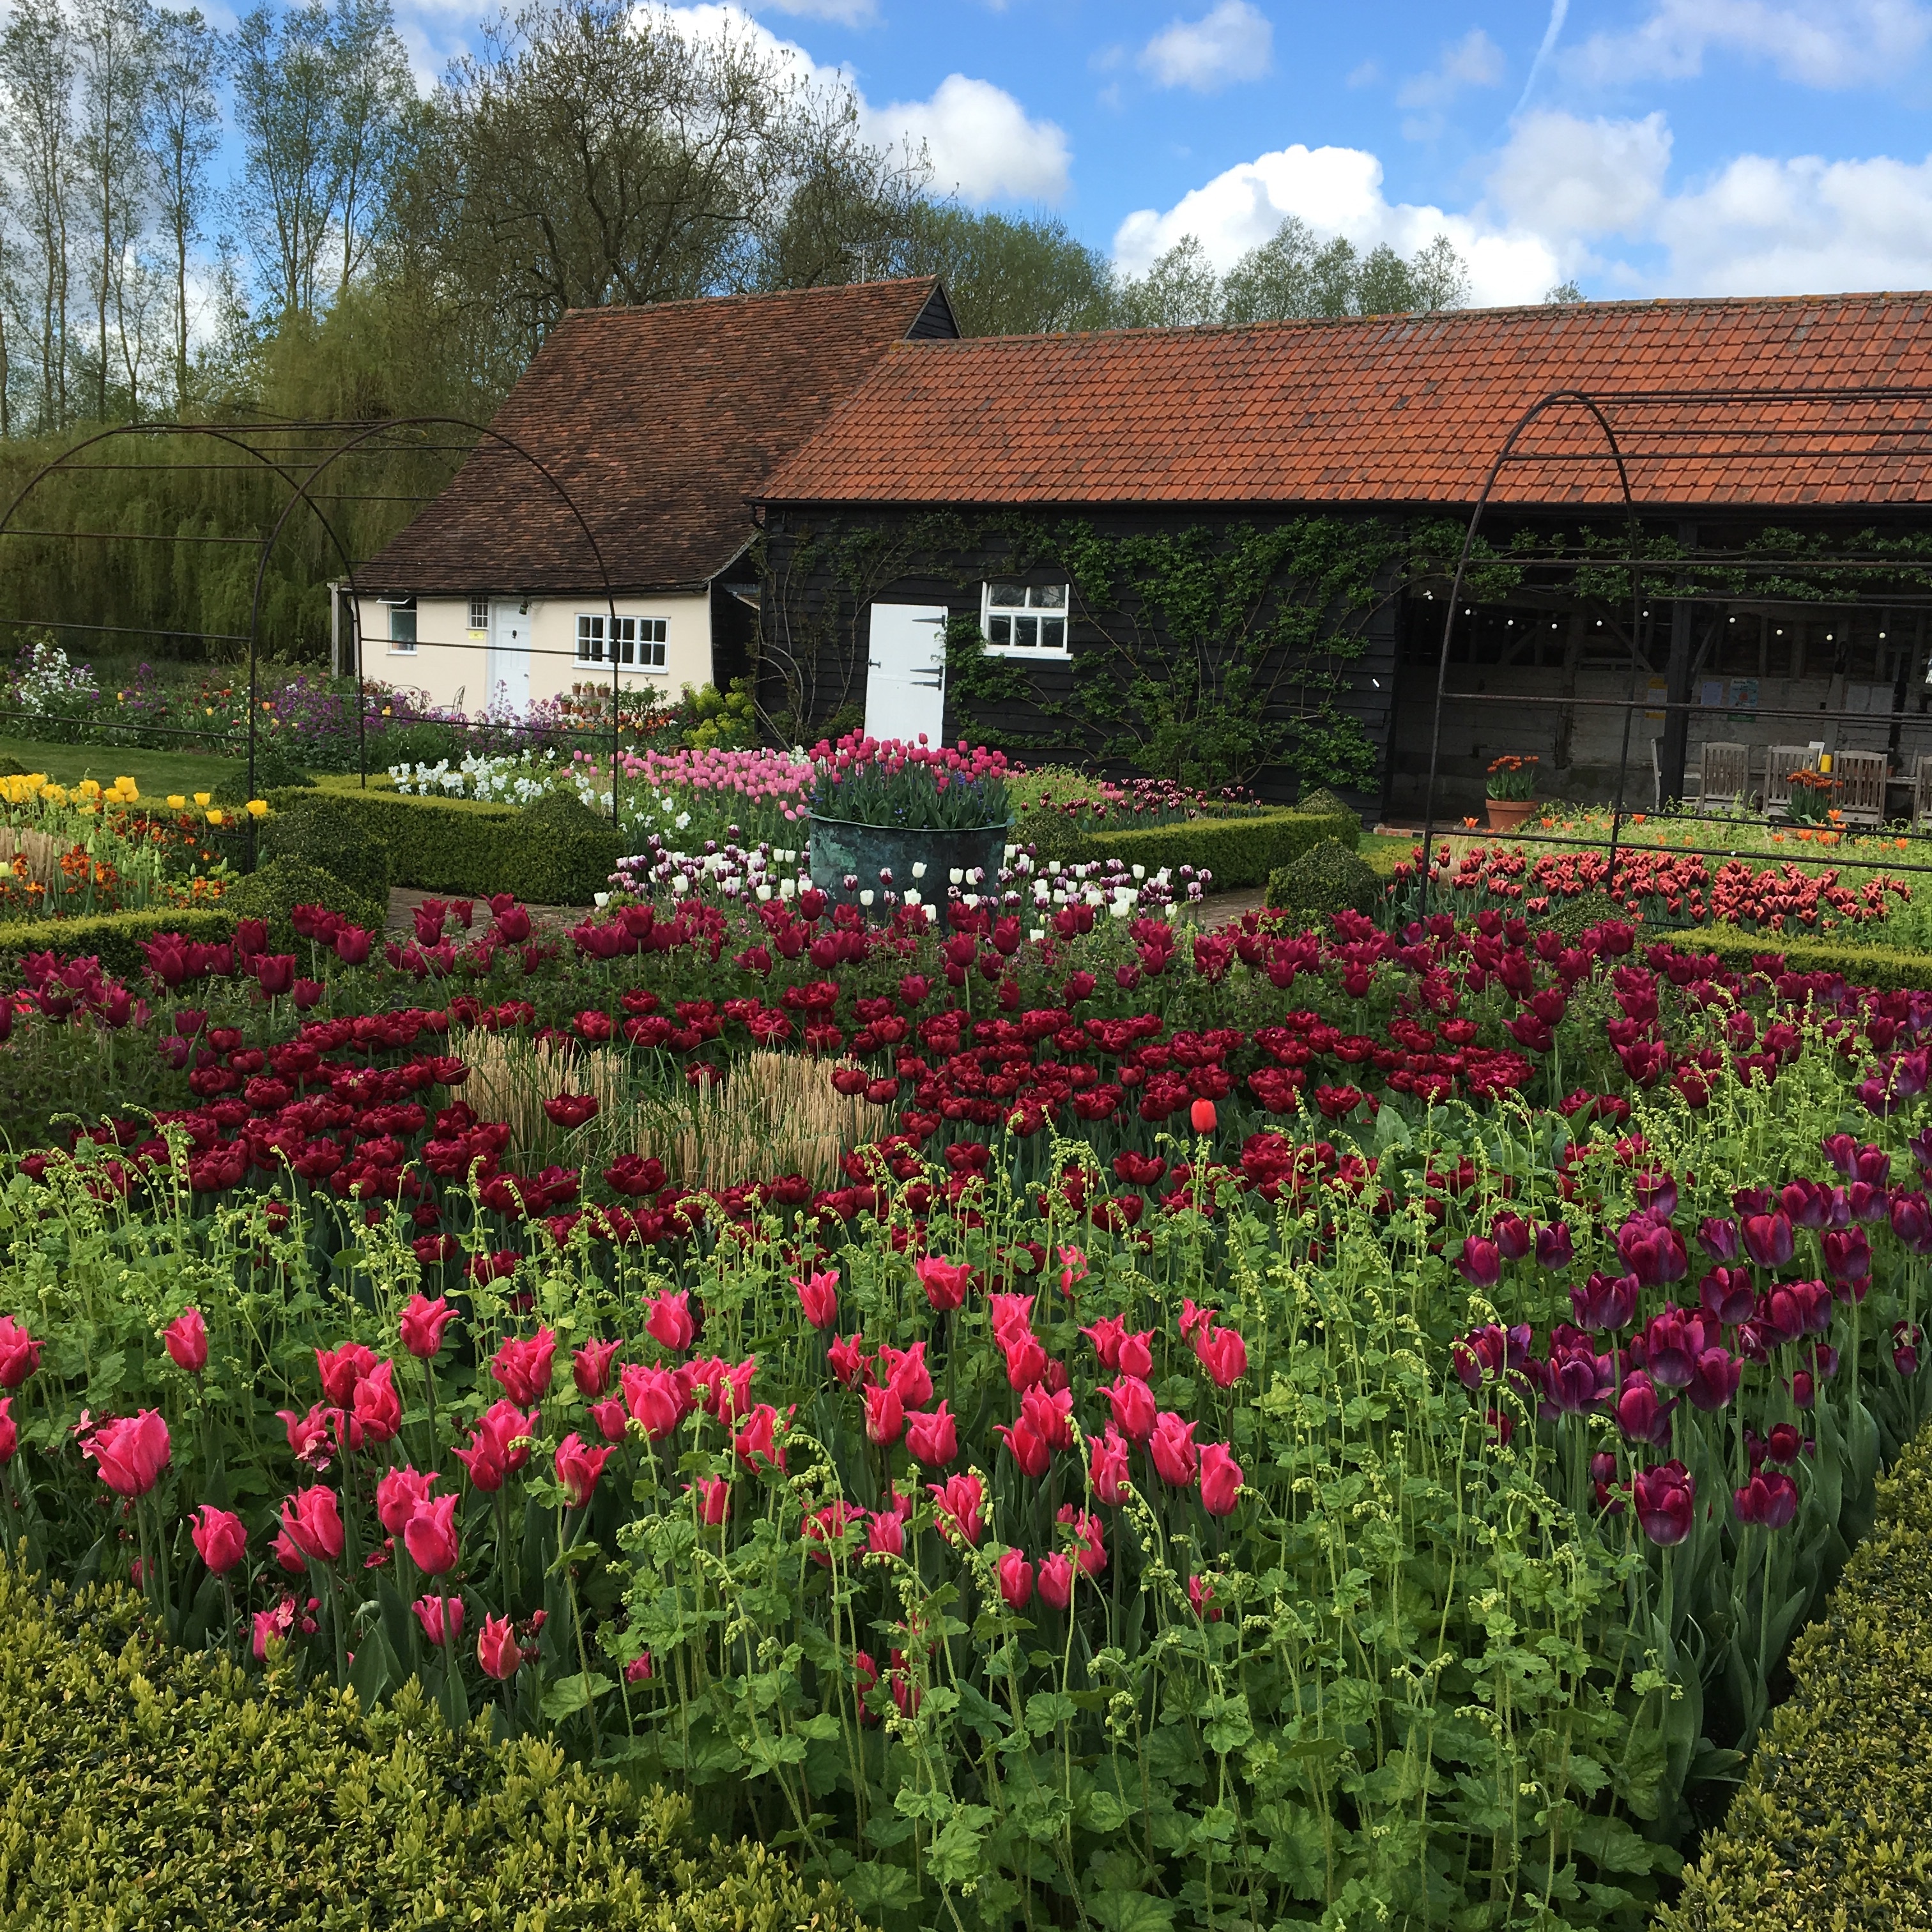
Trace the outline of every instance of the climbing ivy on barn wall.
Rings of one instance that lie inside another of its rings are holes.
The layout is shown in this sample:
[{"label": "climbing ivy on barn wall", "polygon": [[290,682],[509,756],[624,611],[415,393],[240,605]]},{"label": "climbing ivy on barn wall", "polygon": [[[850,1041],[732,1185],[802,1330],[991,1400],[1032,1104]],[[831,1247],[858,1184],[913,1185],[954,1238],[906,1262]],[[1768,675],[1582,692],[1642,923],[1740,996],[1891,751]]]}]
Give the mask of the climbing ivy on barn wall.
[{"label": "climbing ivy on barn wall", "polygon": [[[1375,777],[1376,747],[1342,705],[1372,616],[1398,590],[1403,541],[1399,529],[1382,520],[1302,516],[1263,527],[1241,521],[1176,529],[1106,530],[1091,520],[932,513],[884,519],[875,513],[865,522],[801,522],[764,547],[766,620],[760,688],[772,728],[788,737],[796,720],[850,722],[863,700],[866,608],[887,589],[954,605],[947,637],[950,700],[976,738],[1022,752],[1082,751],[1088,758],[1208,785],[1246,782],[1269,766],[1292,768],[1304,783],[1367,786]],[[979,629],[980,584],[988,578],[1050,575],[1070,585],[1075,650],[1070,673],[988,654]]]}]

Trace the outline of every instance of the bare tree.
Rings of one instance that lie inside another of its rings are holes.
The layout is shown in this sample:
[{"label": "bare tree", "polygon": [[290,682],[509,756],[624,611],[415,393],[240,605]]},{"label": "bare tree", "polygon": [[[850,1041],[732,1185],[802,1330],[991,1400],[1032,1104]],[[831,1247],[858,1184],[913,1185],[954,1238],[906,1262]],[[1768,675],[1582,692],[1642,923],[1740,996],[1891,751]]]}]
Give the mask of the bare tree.
[{"label": "bare tree", "polygon": [[[96,247],[90,273],[96,316],[94,417],[107,419],[110,360],[108,328],[110,308],[125,333],[125,284],[130,260],[146,222],[146,143],[155,46],[154,22],[148,0],[78,0],[75,33],[80,89],[80,134],[76,148],[76,175]],[[130,397],[129,406],[138,412],[138,398]]]},{"label": "bare tree", "polygon": [[148,119],[148,154],[161,227],[166,235],[172,262],[172,356],[176,412],[186,415],[189,382],[188,264],[190,250],[201,238],[201,223],[209,197],[208,166],[219,146],[220,116],[214,89],[224,67],[221,41],[196,8],[179,13],[164,10],[158,15],[151,112]]},{"label": "bare tree", "polygon": [[0,82],[8,110],[6,131],[20,177],[27,231],[39,260],[38,303],[40,374],[40,422],[44,429],[64,427],[68,421],[68,310],[70,284],[68,251],[72,158],[71,100],[74,71],[73,47],[58,0],[18,0],[0,41]]}]

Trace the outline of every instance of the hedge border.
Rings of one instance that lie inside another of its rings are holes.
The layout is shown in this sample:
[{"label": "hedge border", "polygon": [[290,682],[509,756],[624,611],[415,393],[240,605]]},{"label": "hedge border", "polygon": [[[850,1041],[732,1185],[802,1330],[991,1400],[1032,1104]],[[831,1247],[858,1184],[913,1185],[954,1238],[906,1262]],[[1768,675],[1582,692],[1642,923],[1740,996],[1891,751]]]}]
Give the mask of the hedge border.
[{"label": "hedge border", "polygon": [[389,852],[391,883],[397,886],[480,897],[508,891],[534,904],[586,905],[603,890],[628,847],[620,834],[584,811],[584,824],[558,824],[532,814],[540,810],[482,801],[415,796],[386,789],[328,787],[270,792],[268,802],[274,812],[298,812],[305,801],[323,800],[354,814]]},{"label": "hedge border", "polygon": [[98,957],[104,972],[121,979],[140,972],[146,964],[140,942],[158,934],[170,932],[202,943],[216,943],[232,936],[236,915],[232,910],[216,906],[199,908],[162,907],[87,916],[0,924],[0,983],[17,983],[21,960],[26,956],[51,950],[64,956]]},{"label": "hedge border", "polygon": [[1222,891],[1264,886],[1271,872],[1286,866],[1325,838],[1334,838],[1352,850],[1360,847],[1360,820],[1352,814],[1311,814],[1285,809],[1238,818],[1204,818],[1162,826],[1127,829],[1083,835],[1058,856],[1077,862],[1113,859],[1144,866],[1150,874],[1164,866],[1177,873],[1184,864],[1212,872],[1211,890]]},{"label": "hedge border", "polygon": [[1800,1635],[1790,1655],[1795,1690],[1775,1714],[1721,1828],[1708,1838],[1676,1904],[1659,1916],[1662,1932],[1770,1932],[1798,1928],[1926,1928],[1932,1919],[1932,1425],[1928,1425],[1878,1484],[1878,1522],[1854,1552],[1822,1619]]}]

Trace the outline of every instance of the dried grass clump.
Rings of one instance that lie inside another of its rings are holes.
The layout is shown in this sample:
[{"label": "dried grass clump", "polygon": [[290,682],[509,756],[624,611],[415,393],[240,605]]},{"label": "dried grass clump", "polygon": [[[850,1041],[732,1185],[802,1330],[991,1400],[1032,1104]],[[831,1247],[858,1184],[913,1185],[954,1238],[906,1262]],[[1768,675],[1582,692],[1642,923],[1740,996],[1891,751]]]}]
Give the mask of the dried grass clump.
[{"label": "dried grass clump", "polygon": [[622,1056],[604,1048],[586,1052],[554,1040],[538,1040],[478,1030],[452,1042],[451,1051],[465,1061],[471,1070],[460,1094],[482,1118],[507,1124],[512,1132],[509,1152],[518,1160],[554,1154],[570,1136],[545,1114],[543,1102],[561,1093],[594,1094],[600,1103],[598,1114],[578,1132],[601,1143],[608,1119],[625,1110],[629,1093]]},{"label": "dried grass clump", "polygon": [[883,1116],[860,1099],[839,1095],[830,1085],[830,1065],[824,1060],[775,1052],[758,1052],[734,1060],[723,1082],[704,1082],[680,1100],[640,1100],[634,1110],[634,1148],[662,1161],[668,1173],[683,1186],[715,1190],[743,1182],[796,1172],[822,1187],[837,1182],[843,1153],[889,1130]]},{"label": "dried grass clump", "polygon": [[[0,849],[10,840],[13,849],[8,854],[8,865],[28,884],[39,885],[50,896],[58,896],[64,889],[67,882],[62,862],[74,844],[32,827],[0,827]],[[13,862],[17,858],[24,858],[26,868],[23,876]]]}]

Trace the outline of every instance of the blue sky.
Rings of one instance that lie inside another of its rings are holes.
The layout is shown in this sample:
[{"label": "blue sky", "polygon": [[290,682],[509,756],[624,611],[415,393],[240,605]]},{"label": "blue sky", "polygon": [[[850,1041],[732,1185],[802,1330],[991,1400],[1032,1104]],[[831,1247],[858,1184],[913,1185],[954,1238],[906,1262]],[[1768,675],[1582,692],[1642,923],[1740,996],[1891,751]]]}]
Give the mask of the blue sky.
[{"label": "blue sky", "polygon": [[[1472,262],[1478,300],[1529,301],[1572,275],[1594,297],[1932,286],[1932,5],[1918,0],[1494,0],[1462,6],[1389,0],[1351,6],[1294,0],[752,0],[751,14],[716,4],[677,9],[692,28],[768,34],[856,86],[873,133],[924,140],[940,187],[976,205],[1051,211],[1130,268],[1190,232],[1224,266],[1294,212],[1322,232],[1412,250],[1445,230]],[[400,20],[425,71],[475,34],[476,22],[463,8],[407,4]]]}]

